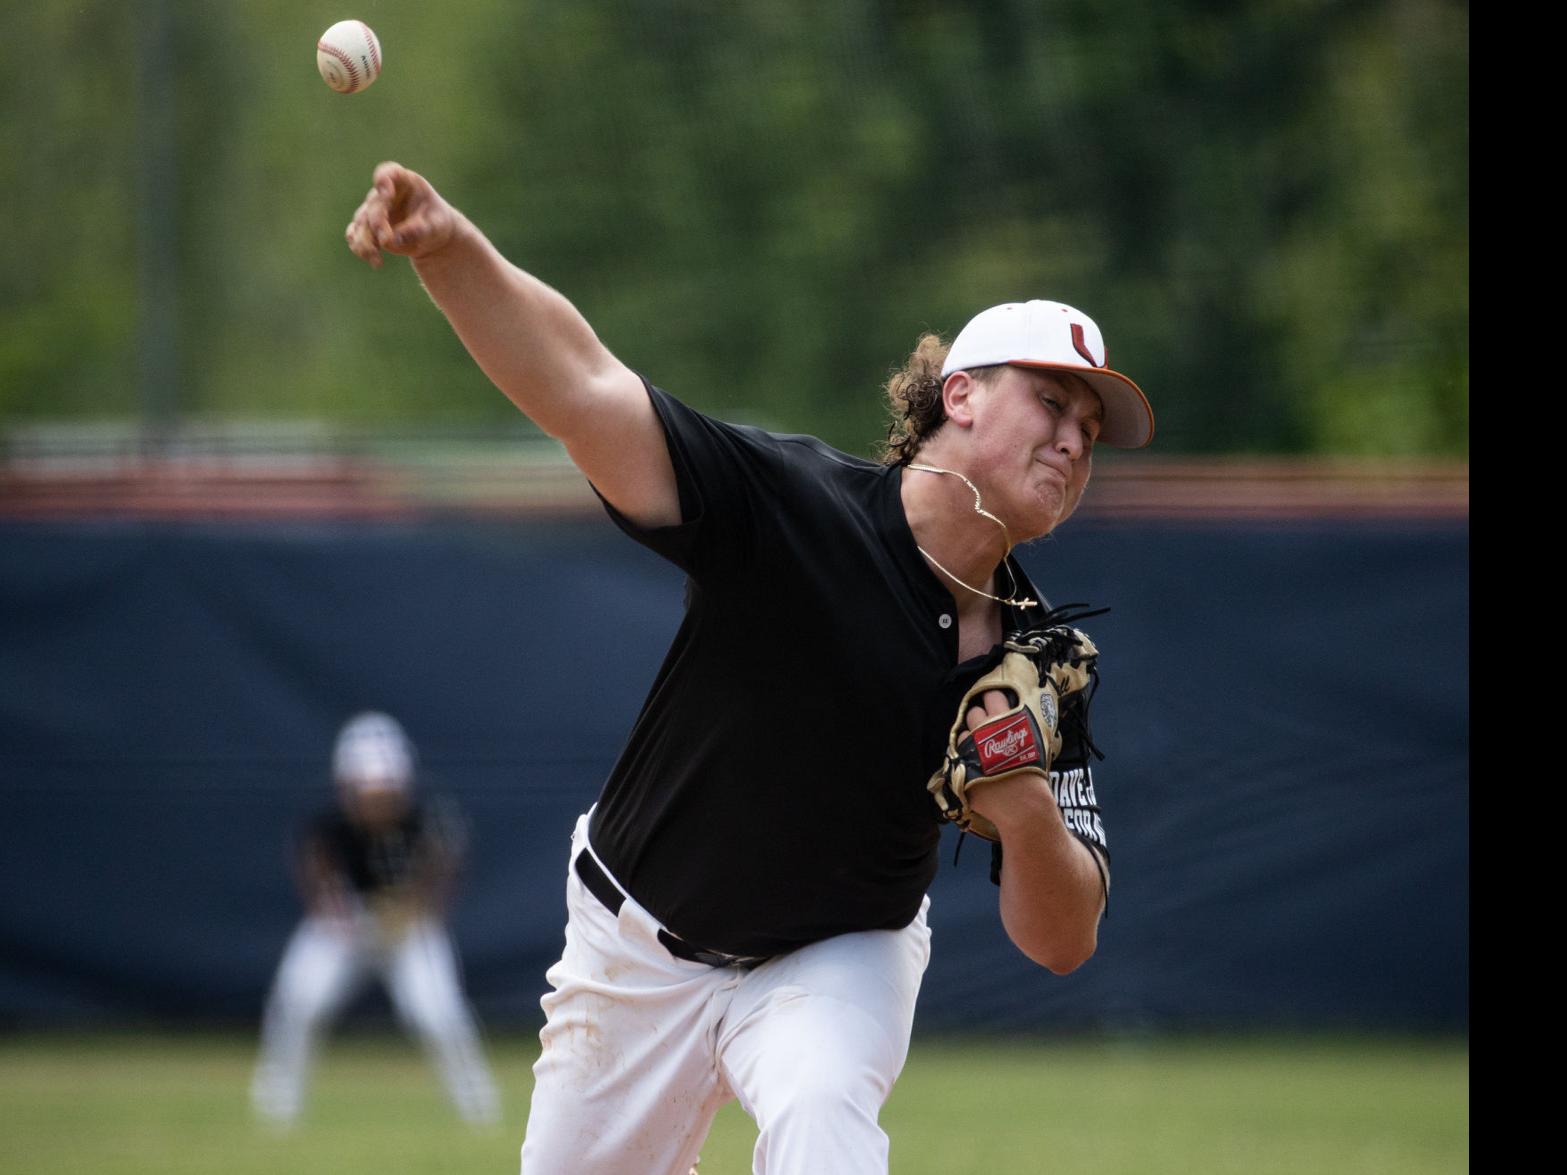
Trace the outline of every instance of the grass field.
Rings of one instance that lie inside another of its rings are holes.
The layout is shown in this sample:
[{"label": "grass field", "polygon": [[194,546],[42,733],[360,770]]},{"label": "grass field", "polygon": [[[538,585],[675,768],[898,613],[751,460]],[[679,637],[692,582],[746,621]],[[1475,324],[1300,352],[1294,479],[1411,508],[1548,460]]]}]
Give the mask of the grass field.
[{"label": "grass field", "polygon": [[[898,1175],[1034,1172],[1385,1175],[1468,1171],[1468,1050],[1466,1042],[1234,1039],[987,1044],[919,1042],[881,1120],[892,1138],[892,1171]],[[531,1037],[493,1040],[490,1051],[505,1098],[505,1126],[474,1133],[457,1124],[415,1046],[395,1037],[336,1037],[326,1045],[306,1119],[292,1133],[276,1135],[251,1122],[245,1097],[254,1041],[236,1036],[0,1037],[0,1173],[24,1175],[216,1175],[515,1173],[536,1043]],[[721,1113],[703,1154],[702,1175],[744,1175],[756,1134],[750,1120],[732,1104]]]}]

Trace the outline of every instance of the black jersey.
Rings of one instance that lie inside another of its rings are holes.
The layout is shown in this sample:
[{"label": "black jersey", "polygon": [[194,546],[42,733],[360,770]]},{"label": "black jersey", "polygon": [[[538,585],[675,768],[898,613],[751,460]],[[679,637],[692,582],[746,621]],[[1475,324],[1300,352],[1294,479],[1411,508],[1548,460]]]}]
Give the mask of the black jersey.
[{"label": "black jersey", "polygon": [[446,850],[439,824],[424,806],[415,804],[391,825],[371,829],[350,820],[340,808],[321,813],[311,824],[307,840],[338,875],[359,894],[369,896],[428,880],[430,863]]},{"label": "black jersey", "polygon": [[642,529],[609,508],[623,530],[688,573],[687,613],[594,813],[589,839],[626,890],[674,932],[700,946],[737,954],[776,954],[841,932],[905,927],[915,916],[936,869],[940,819],[924,784],[940,758],[959,698],[993,659],[957,663],[958,629],[953,596],[920,556],[901,504],[901,471],[838,452],[818,440],[714,421],[649,385],[675,468],[683,522],[669,527]]}]

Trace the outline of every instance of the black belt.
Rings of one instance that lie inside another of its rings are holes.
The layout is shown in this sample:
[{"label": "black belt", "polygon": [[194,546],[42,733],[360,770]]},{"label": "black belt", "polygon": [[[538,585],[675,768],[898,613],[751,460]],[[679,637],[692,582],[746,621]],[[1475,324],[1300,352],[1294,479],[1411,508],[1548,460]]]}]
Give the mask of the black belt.
[{"label": "black belt", "polygon": [[[735,967],[751,969],[766,961],[771,956],[745,956],[700,949],[661,928],[657,932],[658,941],[675,957],[713,967]],[[585,849],[575,857],[575,871],[586,888],[614,915],[618,916],[626,897],[604,871],[590,852]]]}]

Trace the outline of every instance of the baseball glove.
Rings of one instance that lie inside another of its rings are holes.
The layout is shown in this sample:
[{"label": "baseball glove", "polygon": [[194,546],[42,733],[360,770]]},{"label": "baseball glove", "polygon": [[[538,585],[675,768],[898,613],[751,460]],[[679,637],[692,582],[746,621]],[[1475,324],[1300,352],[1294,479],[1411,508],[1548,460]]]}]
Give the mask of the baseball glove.
[{"label": "baseball glove", "polygon": [[[995,825],[971,807],[969,793],[975,786],[989,780],[1008,778],[1020,772],[1033,772],[1048,780],[1051,763],[1062,747],[1060,725],[1064,702],[1096,681],[1098,648],[1079,630],[1062,622],[1011,634],[1002,641],[1003,658],[964,694],[949,734],[947,749],[941,766],[926,784],[943,816],[963,830],[995,842],[1001,839]],[[967,715],[991,689],[1003,691],[1013,703],[1005,713],[987,718],[971,732]]]}]

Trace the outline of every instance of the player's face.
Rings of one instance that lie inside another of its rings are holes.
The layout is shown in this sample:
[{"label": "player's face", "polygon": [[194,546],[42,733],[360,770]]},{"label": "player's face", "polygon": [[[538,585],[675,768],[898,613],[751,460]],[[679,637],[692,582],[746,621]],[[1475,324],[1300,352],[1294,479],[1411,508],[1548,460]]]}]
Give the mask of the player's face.
[{"label": "player's face", "polygon": [[395,823],[407,810],[409,802],[405,791],[398,787],[346,787],[343,792],[344,805],[351,819],[364,827],[379,827]]},{"label": "player's face", "polygon": [[1104,421],[1101,399],[1080,378],[1064,372],[1009,366],[975,390],[973,440],[976,481],[983,477],[985,505],[1006,522],[1015,542],[1048,534],[1075,511],[1090,477],[1094,444]]}]

